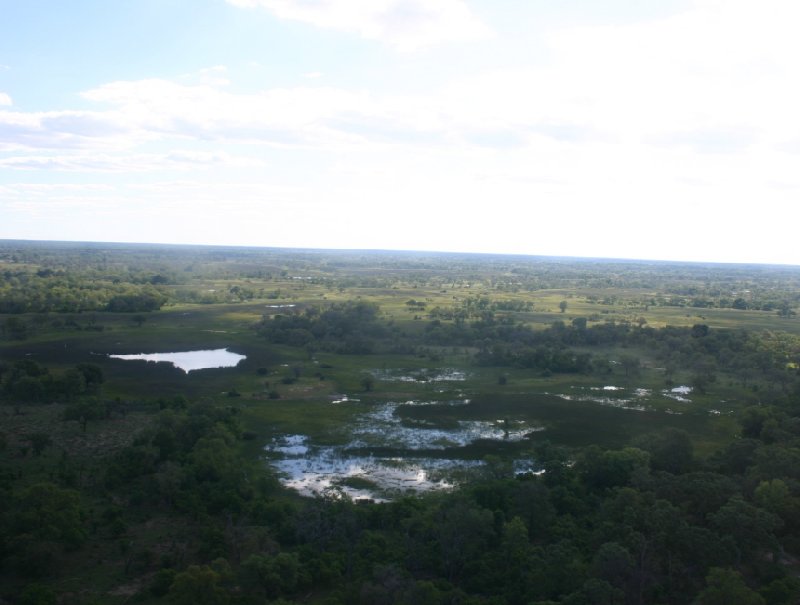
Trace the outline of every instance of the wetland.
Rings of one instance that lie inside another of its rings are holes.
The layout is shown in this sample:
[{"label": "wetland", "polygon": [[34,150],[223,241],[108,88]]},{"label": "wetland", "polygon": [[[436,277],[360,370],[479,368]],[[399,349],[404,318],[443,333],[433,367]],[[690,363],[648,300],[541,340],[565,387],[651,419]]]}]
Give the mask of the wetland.
[{"label": "wetland", "polygon": [[[779,605],[792,602],[792,558],[773,562],[770,553],[800,554],[796,459],[800,384],[799,269],[787,268],[414,253],[372,253],[7,242],[0,246],[0,429],[3,544],[0,597],[13,602],[40,586],[64,596],[86,590],[94,602],[162,602],[202,575],[227,604],[257,598],[292,603],[368,603],[376,587],[405,585],[403,597],[428,591],[431,604],[583,602],[607,579],[597,561],[601,552],[642,566],[642,603],[691,602],[715,568],[732,570]],[[642,539],[651,545],[649,558],[634,558]],[[522,560],[527,571],[511,579],[510,570]],[[658,519],[668,519],[668,535],[660,533]]]}]

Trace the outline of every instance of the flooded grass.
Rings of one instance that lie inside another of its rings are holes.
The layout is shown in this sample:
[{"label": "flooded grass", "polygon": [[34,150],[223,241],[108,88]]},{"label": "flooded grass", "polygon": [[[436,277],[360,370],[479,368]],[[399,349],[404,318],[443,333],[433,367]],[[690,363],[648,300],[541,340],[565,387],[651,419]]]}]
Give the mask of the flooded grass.
[{"label": "flooded grass", "polygon": [[292,435],[277,439],[266,449],[269,456],[281,455],[270,460],[281,477],[284,485],[306,496],[323,495],[345,495],[353,499],[364,499],[384,500],[406,493],[418,493],[436,489],[450,489],[455,485],[446,479],[446,470],[476,463],[443,459],[403,457],[385,457],[370,455],[360,455],[340,446],[307,446],[307,437],[299,435]]},{"label": "flooded grass", "polygon": [[390,370],[382,369],[375,369],[371,370],[371,374],[378,380],[385,382],[405,382],[409,383],[422,382],[462,382],[466,381],[468,376],[466,372],[453,368],[444,368],[434,369],[422,368],[420,369],[394,369]]},{"label": "flooded grass", "polygon": [[[276,435],[264,450],[286,486],[308,495],[331,493],[355,498],[390,499],[400,494],[451,488],[459,483],[459,475],[481,472],[488,454],[502,460],[515,473],[539,472],[531,453],[535,443],[544,439],[573,447],[593,443],[606,447],[623,447],[638,435],[671,427],[683,429],[698,440],[727,431],[727,423],[720,423],[718,406],[708,409],[692,402],[692,387],[658,388],[654,385],[578,383],[557,385],[554,391],[524,392],[480,392],[485,385],[474,375],[453,368],[394,369],[368,370],[378,380],[391,386],[380,393],[365,393],[356,397],[340,392],[329,396],[328,409],[332,412],[347,406],[350,413],[346,420],[330,427],[326,439],[310,436],[299,421],[296,426],[301,432]],[[410,398],[382,398],[393,389],[391,384],[406,388]]]},{"label": "flooded grass", "polygon": [[306,495],[338,493],[354,498],[388,499],[394,494],[452,488],[457,472],[480,469],[487,454],[502,456],[518,472],[534,472],[538,470],[530,455],[532,440],[542,438],[568,444],[592,442],[610,446],[624,444],[637,435],[671,425],[691,432],[705,432],[709,415],[677,415],[639,405],[653,395],[652,390],[640,388],[630,389],[608,385],[604,387],[575,387],[574,393],[494,396],[441,400],[415,400],[362,403],[346,429],[346,438],[339,446],[314,443],[306,434],[279,435],[265,448],[270,461],[282,477],[285,485]]}]

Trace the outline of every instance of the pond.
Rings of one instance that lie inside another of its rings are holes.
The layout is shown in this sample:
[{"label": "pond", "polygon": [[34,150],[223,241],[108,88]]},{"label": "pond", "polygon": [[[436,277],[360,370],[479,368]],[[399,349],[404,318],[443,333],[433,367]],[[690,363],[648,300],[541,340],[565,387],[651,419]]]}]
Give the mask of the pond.
[{"label": "pond", "polygon": [[242,360],[247,359],[245,355],[237,354],[224,349],[205,350],[159,353],[145,353],[121,355],[109,355],[110,358],[128,360],[142,360],[155,363],[164,362],[169,363],[186,373],[196,370],[219,368],[234,367]]}]

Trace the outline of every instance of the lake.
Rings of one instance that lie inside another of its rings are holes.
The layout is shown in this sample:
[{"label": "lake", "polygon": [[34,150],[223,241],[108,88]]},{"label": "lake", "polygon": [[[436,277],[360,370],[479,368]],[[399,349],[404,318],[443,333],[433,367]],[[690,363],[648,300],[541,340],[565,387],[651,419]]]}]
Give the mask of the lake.
[{"label": "lake", "polygon": [[163,362],[170,363],[177,368],[187,373],[196,370],[219,368],[234,367],[242,360],[247,359],[245,355],[237,354],[224,349],[188,351],[180,352],[152,353],[145,353],[121,355],[109,355],[110,358],[128,360],[141,360],[158,363]]}]

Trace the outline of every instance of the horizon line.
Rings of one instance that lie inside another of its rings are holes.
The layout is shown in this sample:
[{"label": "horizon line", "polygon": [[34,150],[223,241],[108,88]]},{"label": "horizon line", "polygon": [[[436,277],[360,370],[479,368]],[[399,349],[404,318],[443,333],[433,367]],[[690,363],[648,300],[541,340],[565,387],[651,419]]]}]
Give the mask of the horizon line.
[{"label": "horizon line", "polygon": [[59,240],[16,238],[0,238],[0,245],[8,243],[35,244],[62,244],[107,246],[119,246],[123,245],[174,248],[226,248],[296,252],[335,253],[363,253],[384,254],[388,253],[409,254],[453,255],[520,258],[577,261],[678,264],[776,267],[800,269],[800,264],[773,262],[694,260],[684,260],[663,258],[626,257],[606,256],[577,256],[565,254],[559,254],[455,250],[407,249],[395,248],[332,248],[300,246],[274,246],[247,244],[225,244],[125,241],[79,240]]}]

